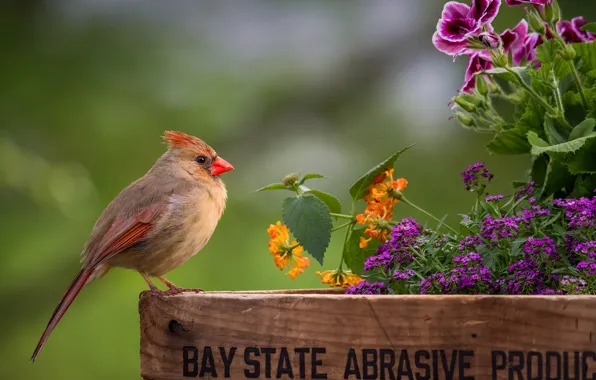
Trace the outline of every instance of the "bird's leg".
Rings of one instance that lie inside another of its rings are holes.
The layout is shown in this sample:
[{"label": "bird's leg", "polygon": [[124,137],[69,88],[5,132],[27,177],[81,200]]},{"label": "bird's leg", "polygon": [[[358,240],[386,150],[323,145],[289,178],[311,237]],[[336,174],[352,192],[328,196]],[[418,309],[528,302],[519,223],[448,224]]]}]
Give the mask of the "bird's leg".
[{"label": "bird's leg", "polygon": [[186,291],[189,292],[195,292],[197,293],[204,292],[204,290],[199,288],[186,289],[178,287],[168,280],[161,276],[156,277],[170,289],[166,292],[166,294],[171,295],[178,294]]},{"label": "bird's leg", "polygon": [[157,294],[161,292],[152,282],[147,274],[141,271],[139,271],[139,273],[147,283],[149,286],[152,294]]}]

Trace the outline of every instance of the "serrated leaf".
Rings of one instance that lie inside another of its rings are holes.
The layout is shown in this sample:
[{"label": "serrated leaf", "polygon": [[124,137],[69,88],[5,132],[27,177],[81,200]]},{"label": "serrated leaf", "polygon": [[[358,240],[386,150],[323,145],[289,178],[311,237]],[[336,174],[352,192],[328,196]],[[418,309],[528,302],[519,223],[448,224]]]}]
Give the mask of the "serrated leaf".
[{"label": "serrated leaf", "polygon": [[388,168],[393,166],[395,162],[405,151],[414,146],[414,144],[408,146],[389,157],[381,163],[377,165],[366,173],[355,182],[351,187],[349,191],[351,195],[354,200],[358,200],[362,198],[366,193],[367,189],[369,185],[373,180],[375,176],[381,173]]},{"label": "serrated leaf", "polygon": [[537,53],[536,57],[543,65],[539,71],[543,69],[546,71],[551,69],[551,67],[545,66],[543,64],[551,64],[556,78],[560,79],[570,74],[571,72],[571,68],[568,63],[568,62],[560,58],[559,54],[560,50],[560,46],[557,40],[552,39],[544,42],[536,48]]},{"label": "serrated leaf", "polygon": [[582,29],[582,30],[590,32],[596,34],[596,22],[592,22],[587,24],[580,28]]},{"label": "serrated leaf", "polygon": [[376,239],[371,240],[365,248],[359,248],[360,239],[363,235],[364,229],[359,230],[353,230],[347,242],[346,249],[345,261],[350,270],[357,275],[362,275],[364,268],[364,263],[367,258],[375,254],[381,242]]},{"label": "serrated leaf", "polygon": [[547,116],[544,121],[544,131],[550,145],[561,144],[568,141],[568,132],[558,125],[554,120]]},{"label": "serrated leaf", "polygon": [[531,174],[531,178],[535,183],[538,186],[542,187],[545,181],[547,169],[548,169],[548,159],[546,155],[541,155],[534,158],[532,163]]},{"label": "serrated leaf", "polygon": [[534,132],[530,131],[528,134],[528,142],[532,145],[531,152],[532,154],[537,156],[544,153],[571,153],[576,151],[582,147],[589,139],[596,137],[596,132],[593,132],[587,136],[582,137],[575,140],[559,144],[553,145],[548,144],[547,142],[543,140]]},{"label": "serrated leaf", "polygon": [[311,179],[328,178],[330,177],[315,173],[307,173],[309,174],[305,174],[300,181],[300,184],[302,184],[306,181]]},{"label": "serrated leaf", "polygon": [[284,223],[290,230],[298,242],[309,253],[322,265],[323,264],[324,254],[330,242],[332,223],[328,207],[319,199],[315,197],[306,197],[299,196],[295,197],[287,198],[283,201],[283,207],[282,216]]},{"label": "serrated leaf", "polygon": [[275,183],[266,186],[259,189],[255,190],[255,192],[265,191],[272,190],[289,190],[291,189],[287,189],[283,184],[279,183]]},{"label": "serrated leaf", "polygon": [[551,160],[547,172],[545,184],[541,191],[541,198],[543,199],[553,194],[559,195],[566,194],[568,190],[572,188],[574,183],[574,176],[570,173],[565,164],[557,160]]},{"label": "serrated leaf", "polygon": [[331,213],[341,213],[342,208],[339,200],[332,195],[318,190],[310,189],[305,193],[311,193],[325,203],[329,209]]},{"label": "serrated leaf", "polygon": [[592,42],[587,43],[573,43],[572,45],[576,52],[578,57],[581,58],[582,64],[580,70],[585,73],[596,69],[596,43]]},{"label": "serrated leaf", "polygon": [[518,128],[513,128],[515,129],[506,130],[496,134],[494,138],[487,144],[487,148],[491,153],[496,154],[507,155],[524,154],[529,152],[531,147],[530,146],[523,131]]},{"label": "serrated leaf", "polygon": [[592,119],[593,118],[588,118],[581,123],[574,127],[569,136],[569,141],[574,140],[579,138],[588,136],[593,130],[596,125],[596,120]]},{"label": "serrated leaf", "polygon": [[596,138],[589,141],[569,159],[568,164],[569,171],[573,174],[589,174],[596,173]]},{"label": "serrated leaf", "polygon": [[[503,68],[492,68],[494,69],[484,70],[475,75],[486,75],[495,76],[508,82],[518,83],[516,77],[505,69]],[[520,74],[525,73],[526,71],[526,67],[513,67],[512,69]]]}]

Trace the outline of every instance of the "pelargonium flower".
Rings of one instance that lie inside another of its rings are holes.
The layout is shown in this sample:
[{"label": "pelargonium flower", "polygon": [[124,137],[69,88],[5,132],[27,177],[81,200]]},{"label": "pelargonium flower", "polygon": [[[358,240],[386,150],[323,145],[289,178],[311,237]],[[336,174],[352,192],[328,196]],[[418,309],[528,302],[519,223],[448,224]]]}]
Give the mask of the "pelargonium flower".
[{"label": "pelargonium flower", "polygon": [[345,294],[361,294],[370,295],[385,294],[389,294],[385,284],[381,282],[377,282],[371,283],[363,279],[359,284],[351,286],[345,291]]},{"label": "pelargonium flower", "polygon": [[509,6],[515,6],[527,4],[542,6],[549,4],[553,1],[551,0],[506,0],[506,4]]},{"label": "pelargonium flower", "polygon": [[470,55],[467,67],[464,78],[464,82],[460,90],[460,91],[464,92],[471,93],[474,88],[476,88],[476,73],[477,73],[494,68],[494,66],[490,58],[490,55],[485,51],[479,51],[481,52],[476,52]]},{"label": "pelargonium flower", "polygon": [[571,20],[572,21],[562,20],[556,24],[557,31],[561,36],[567,43],[590,42],[596,40],[596,35],[590,32],[580,29],[588,23],[581,15],[580,17],[576,17]]},{"label": "pelargonium flower", "polygon": [[455,56],[468,53],[471,39],[478,36],[482,32],[484,27],[489,25],[497,15],[502,0],[474,0],[471,6],[461,3],[453,1],[447,2],[443,9],[441,17],[437,24],[437,29],[432,38],[433,43],[438,50],[447,54]]},{"label": "pelargonium flower", "polygon": [[467,191],[477,191],[486,187],[486,186],[494,177],[485,166],[483,162],[476,162],[475,164],[467,167],[465,171],[461,173]]}]

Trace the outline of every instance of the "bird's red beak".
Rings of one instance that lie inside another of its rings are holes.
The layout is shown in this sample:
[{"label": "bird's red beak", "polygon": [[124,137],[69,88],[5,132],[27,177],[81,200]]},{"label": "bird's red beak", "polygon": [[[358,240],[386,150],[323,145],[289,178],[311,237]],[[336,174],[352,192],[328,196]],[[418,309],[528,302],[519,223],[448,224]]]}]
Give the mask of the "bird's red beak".
[{"label": "bird's red beak", "polygon": [[215,161],[212,163],[211,168],[211,173],[213,176],[217,176],[223,173],[233,170],[234,168],[231,164],[222,158],[221,157],[217,157]]}]

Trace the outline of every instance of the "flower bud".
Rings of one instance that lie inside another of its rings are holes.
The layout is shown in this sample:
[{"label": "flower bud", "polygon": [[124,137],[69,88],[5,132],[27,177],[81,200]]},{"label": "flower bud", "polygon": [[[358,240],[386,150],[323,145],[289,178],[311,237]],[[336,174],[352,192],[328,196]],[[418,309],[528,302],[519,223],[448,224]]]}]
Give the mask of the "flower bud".
[{"label": "flower bud", "polygon": [[492,50],[491,53],[491,58],[493,63],[495,67],[499,68],[506,67],[508,64],[508,58],[505,54],[502,48],[497,50]]},{"label": "flower bud", "polygon": [[542,18],[535,10],[531,10],[530,12],[529,10],[527,16],[530,27],[536,32],[542,35],[544,34],[546,30]]},{"label": "flower bud", "polygon": [[477,106],[465,100],[460,96],[454,98],[454,102],[460,106],[463,109],[468,112],[475,112],[477,108]]},{"label": "flower bud", "polygon": [[489,90],[488,91],[488,86],[483,76],[479,75],[477,76],[476,77],[476,88],[481,95],[487,95]]},{"label": "flower bud", "polygon": [[485,100],[480,97],[464,92],[463,92],[458,96],[460,97],[467,102],[472,104],[478,107],[483,105]]},{"label": "flower bud", "polygon": [[577,54],[573,46],[569,44],[566,44],[564,47],[563,51],[561,54],[561,55],[564,60],[568,60],[570,61],[576,58]]},{"label": "flower bud", "polygon": [[536,7],[542,19],[543,20],[548,23],[552,21],[553,17],[553,8],[552,4],[546,4],[543,6],[537,5]]},{"label": "flower bud", "polygon": [[490,49],[496,49],[500,47],[501,43],[499,36],[494,33],[490,32],[483,32],[478,35],[478,37],[479,41],[485,46]]},{"label": "flower bud", "polygon": [[457,112],[455,115],[459,122],[463,125],[467,127],[471,127],[475,126],[475,122],[473,118],[461,112]]},{"label": "flower bud", "polygon": [[551,21],[556,25],[561,19],[561,12],[560,7],[558,3],[558,0],[552,0],[551,4],[547,5],[550,6],[552,10],[552,17]]},{"label": "flower bud", "polygon": [[291,187],[295,185],[298,179],[298,175],[294,174],[290,174],[286,176],[285,176],[282,181],[282,184],[287,187]]}]

